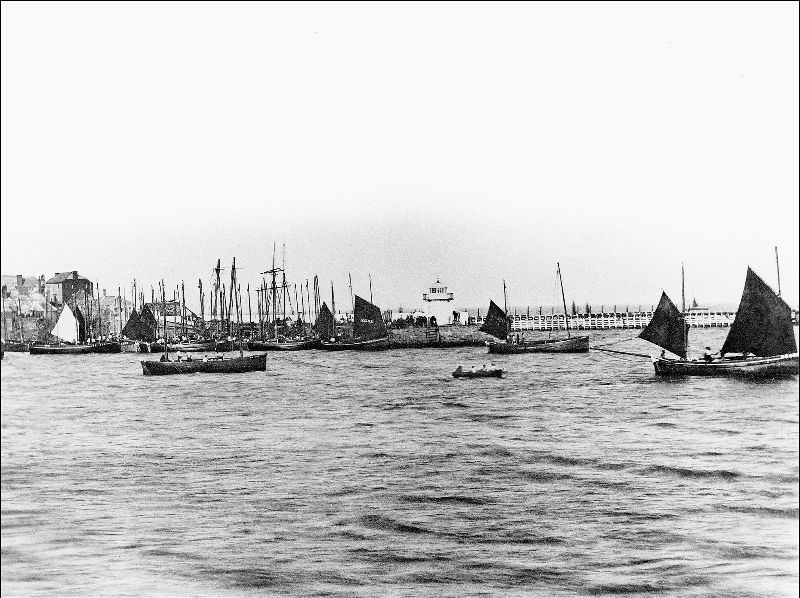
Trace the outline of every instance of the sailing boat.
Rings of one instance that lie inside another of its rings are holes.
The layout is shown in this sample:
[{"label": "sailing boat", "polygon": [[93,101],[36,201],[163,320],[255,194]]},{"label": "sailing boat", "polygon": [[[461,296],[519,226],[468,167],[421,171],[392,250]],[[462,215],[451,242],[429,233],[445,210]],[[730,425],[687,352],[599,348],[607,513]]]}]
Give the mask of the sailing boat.
[{"label": "sailing boat", "polygon": [[[169,360],[169,344],[164,344],[164,354],[159,361],[142,361],[141,363],[144,375],[165,375],[199,373],[240,373],[266,370],[266,354],[244,356],[242,347],[241,320],[239,306],[239,296],[237,291],[235,258],[234,257],[231,273],[231,288],[235,297],[235,309],[237,316],[237,337],[239,344],[239,357],[228,358],[220,357],[206,357],[198,359],[189,359],[174,361]],[[162,286],[162,291],[165,337],[166,335],[166,301]]]},{"label": "sailing boat", "polygon": [[[589,351],[589,336],[571,336],[569,325],[569,318],[566,306],[560,267],[560,263],[557,263],[557,273],[561,287],[562,300],[564,308],[566,330],[567,338],[551,338],[535,340],[521,340],[517,343],[510,334],[510,327],[507,309],[504,313],[494,302],[490,301],[490,307],[480,331],[490,334],[505,341],[489,343],[489,353],[511,354],[532,353],[576,353]],[[504,283],[504,296],[505,294],[505,281]]]},{"label": "sailing boat", "polygon": [[85,338],[85,324],[81,323],[84,319],[77,305],[74,312],[66,303],[51,333],[64,344],[52,345],[30,345],[30,355],[67,355],[97,353],[120,353],[122,349],[120,342],[96,342],[88,344],[80,344]]},{"label": "sailing boat", "polygon": [[718,357],[707,355],[701,360],[687,360],[688,330],[684,317],[664,292],[651,321],[638,337],[644,339],[679,357],[680,359],[668,358],[664,352],[658,357],[652,358],[656,374],[669,376],[678,375],[773,377],[798,374],[798,351],[792,324],[790,307],[748,266],[743,293],[735,318]]},{"label": "sailing boat", "polygon": [[[318,338],[288,338],[284,335],[279,335],[278,315],[277,311],[278,299],[277,293],[279,288],[282,292],[283,317],[282,321],[285,329],[287,320],[286,311],[288,286],[286,281],[285,264],[285,244],[284,248],[284,258],[283,267],[277,268],[275,264],[275,246],[274,244],[272,269],[266,271],[261,274],[271,274],[272,278],[270,290],[272,296],[271,300],[273,324],[272,337],[265,340],[249,340],[248,345],[248,350],[267,351],[295,351],[319,348],[320,342]],[[277,273],[282,273],[282,283],[277,282]]]},{"label": "sailing boat", "polygon": [[388,332],[379,307],[356,295],[354,299],[354,310],[353,335],[351,339],[340,339],[334,335],[321,342],[321,348],[329,351],[350,350],[384,350],[389,348]]}]

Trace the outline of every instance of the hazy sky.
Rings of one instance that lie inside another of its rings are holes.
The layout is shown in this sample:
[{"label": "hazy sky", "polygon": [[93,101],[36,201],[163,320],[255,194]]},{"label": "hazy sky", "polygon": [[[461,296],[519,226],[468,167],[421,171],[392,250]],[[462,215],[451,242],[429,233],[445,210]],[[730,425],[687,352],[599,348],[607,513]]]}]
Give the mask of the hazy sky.
[{"label": "hazy sky", "polygon": [[798,3],[576,4],[438,4],[30,3],[2,2],[2,274],[46,274],[75,269],[110,289],[137,279],[145,284],[208,281],[217,257],[242,265],[240,281],[255,281],[270,263],[273,241],[286,244],[290,282],[318,276],[328,298],[331,279],[344,299],[350,271],[356,293],[369,296],[367,274],[372,273],[375,301],[384,308],[421,305],[420,295],[437,274],[455,292],[457,305],[483,306],[502,297],[502,278],[506,278],[512,305],[553,304],[556,261],[561,261],[568,302],[656,304],[662,288],[679,302],[681,261],[687,265],[687,293],[702,303],[738,303],[748,263],[775,287],[774,245],[780,247],[783,296],[798,304]]}]

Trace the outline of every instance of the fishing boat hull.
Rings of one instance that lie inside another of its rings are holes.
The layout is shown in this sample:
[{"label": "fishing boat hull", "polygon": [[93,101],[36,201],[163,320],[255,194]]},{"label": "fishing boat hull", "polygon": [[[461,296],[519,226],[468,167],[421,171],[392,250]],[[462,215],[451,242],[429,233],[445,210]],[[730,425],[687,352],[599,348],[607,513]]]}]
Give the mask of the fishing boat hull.
[{"label": "fishing boat hull", "polygon": [[799,367],[798,353],[784,355],[769,357],[752,357],[736,359],[717,359],[709,362],[705,361],[683,360],[660,358],[653,358],[655,373],[662,376],[726,376],[760,378],[770,378],[798,375]]},{"label": "fishing boat hull", "polygon": [[477,370],[473,371],[465,370],[461,371],[457,370],[452,373],[453,378],[501,378],[503,373],[503,369],[492,369],[490,370]]},{"label": "fishing boat hull", "polygon": [[5,352],[29,352],[29,343],[21,341],[4,341],[2,344],[2,350]]},{"label": "fishing boat hull", "polygon": [[489,343],[489,353],[504,354],[543,353],[581,353],[589,351],[589,336],[582,336],[563,339],[531,341],[518,344],[503,343],[497,342]]},{"label": "fishing boat hull", "polygon": [[99,343],[88,345],[30,345],[30,355],[68,355],[100,353],[118,353],[122,352],[122,345],[117,342],[108,342],[104,343]]},{"label": "fishing boat hull", "polygon": [[248,349],[252,351],[294,351],[316,349],[320,347],[321,342],[317,339],[309,339],[309,340],[281,342],[269,341],[248,341]]},{"label": "fishing boat hull", "polygon": [[372,351],[385,350],[389,348],[389,341],[388,337],[368,340],[347,340],[335,342],[330,342],[322,341],[320,345],[320,349],[331,351],[358,350],[356,351]]},{"label": "fishing boat hull", "polygon": [[231,358],[227,359],[202,361],[201,359],[163,362],[159,361],[142,361],[143,375],[170,375],[200,373],[242,373],[266,370],[266,354],[259,355]]}]

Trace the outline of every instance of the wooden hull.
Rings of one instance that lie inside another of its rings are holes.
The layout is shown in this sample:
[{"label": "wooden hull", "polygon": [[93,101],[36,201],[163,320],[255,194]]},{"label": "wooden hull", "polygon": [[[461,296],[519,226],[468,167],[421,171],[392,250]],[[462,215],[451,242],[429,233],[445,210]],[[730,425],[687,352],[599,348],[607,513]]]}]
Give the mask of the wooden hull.
[{"label": "wooden hull", "polygon": [[798,374],[799,366],[798,353],[770,357],[751,357],[740,359],[730,359],[714,360],[710,362],[701,361],[656,358],[652,358],[656,374],[664,376],[737,376],[755,378],[768,378],[792,376]]},{"label": "wooden hull", "polygon": [[153,361],[142,361],[143,375],[169,375],[199,373],[240,373],[266,370],[266,354],[260,355],[229,358],[225,359],[204,361],[200,358],[189,361],[173,361],[169,362]]},{"label": "wooden hull", "polygon": [[537,353],[580,353],[589,351],[589,336],[582,336],[563,339],[534,341],[517,344],[502,343],[498,342],[489,343],[489,353],[508,354]]},{"label": "wooden hull", "polygon": [[495,369],[491,370],[477,370],[473,371],[465,370],[461,371],[457,370],[452,373],[453,378],[488,378],[492,377],[497,378],[501,378],[503,373],[503,369]]},{"label": "wooden hull", "polygon": [[29,343],[21,341],[6,341],[2,343],[2,350],[5,352],[29,352]]},{"label": "wooden hull", "polygon": [[308,339],[310,340],[277,342],[273,341],[248,341],[248,349],[252,351],[294,351],[314,349],[319,348],[321,343],[318,339]]},{"label": "wooden hull", "polygon": [[387,336],[383,338],[368,340],[348,340],[336,342],[330,342],[322,341],[320,347],[325,350],[332,351],[354,350],[369,351],[385,350],[389,348],[389,341]]},{"label": "wooden hull", "polygon": [[30,355],[74,355],[98,353],[118,353],[122,352],[122,345],[118,342],[108,342],[104,343],[99,343],[88,345],[31,345],[30,350]]}]

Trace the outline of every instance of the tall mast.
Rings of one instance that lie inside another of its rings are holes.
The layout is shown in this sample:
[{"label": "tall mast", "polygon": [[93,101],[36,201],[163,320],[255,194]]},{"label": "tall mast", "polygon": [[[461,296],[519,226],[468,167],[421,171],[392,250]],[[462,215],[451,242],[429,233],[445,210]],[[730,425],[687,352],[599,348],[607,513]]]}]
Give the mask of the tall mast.
[{"label": "tall mast", "polygon": [[164,333],[163,337],[164,349],[164,353],[165,361],[168,361],[168,351],[167,328],[167,315],[166,304],[165,283],[163,278],[161,282],[162,296],[162,307],[163,317]]},{"label": "tall mast", "polygon": [[681,271],[682,281],[681,285],[682,295],[682,305],[681,314],[683,317],[683,329],[684,347],[688,354],[688,332],[685,321],[686,312],[685,303],[685,277],[684,264],[682,261],[681,267]]},{"label": "tall mast", "polygon": [[351,298],[351,307],[353,311],[353,315],[354,313],[354,298],[353,294],[352,281],[351,275],[352,274],[348,273],[349,281],[349,286]]},{"label": "tall mast", "polygon": [[368,274],[369,278],[369,282],[370,298],[370,303],[373,303],[372,284],[371,277],[371,273]]},{"label": "tall mast", "polygon": [[22,316],[21,301],[19,297],[18,298],[18,312],[20,339],[24,344],[24,341],[23,323]]},{"label": "tall mast", "polygon": [[252,323],[252,317],[251,298],[250,289],[250,285],[248,282],[247,287],[248,301],[249,323],[253,324]]},{"label": "tall mast", "polygon": [[775,251],[776,265],[777,272],[778,292],[777,294],[780,298],[781,294],[780,273],[778,254],[778,249],[776,245],[775,247]]},{"label": "tall mast", "polygon": [[136,280],[134,277],[133,284],[133,293],[134,305],[134,309],[137,309],[137,304],[138,306],[137,299],[137,285]]},{"label": "tall mast", "polygon": [[336,314],[335,305],[334,288],[332,280],[331,283],[331,297],[332,305],[333,323],[333,327],[334,337],[336,337]]},{"label": "tall mast", "polygon": [[199,295],[200,305],[201,319],[203,331],[205,331],[205,320],[204,301],[202,280],[200,277],[198,280]]},{"label": "tall mast", "polygon": [[101,297],[101,291],[99,281],[97,282],[98,300],[98,330],[100,338],[103,336],[102,331],[102,320]]},{"label": "tall mast", "polygon": [[563,282],[561,273],[560,268],[560,264],[561,263],[557,262],[557,270],[561,289],[562,299],[562,303],[564,308],[565,322],[566,329],[568,338],[570,337],[569,326],[569,321],[565,299],[565,296],[563,286]]},{"label": "tall mast", "polygon": [[[236,300],[237,326],[237,335],[239,342],[240,357],[243,357],[242,339],[241,328],[241,317],[239,297],[239,293],[235,291]],[[231,277],[232,275],[231,282],[232,289],[237,287],[236,280],[236,275],[235,256],[233,259]]]}]

